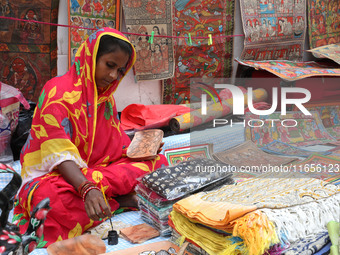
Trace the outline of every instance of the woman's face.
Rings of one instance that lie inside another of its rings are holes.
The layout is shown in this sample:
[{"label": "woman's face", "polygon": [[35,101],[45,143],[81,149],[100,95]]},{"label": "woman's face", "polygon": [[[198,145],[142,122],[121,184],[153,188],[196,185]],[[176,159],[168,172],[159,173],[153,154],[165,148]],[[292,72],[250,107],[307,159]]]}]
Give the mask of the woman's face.
[{"label": "woman's face", "polygon": [[126,66],[129,60],[129,54],[125,52],[120,49],[118,49],[114,52],[108,53],[103,55],[97,60],[95,74],[95,78],[96,86],[102,88],[104,88],[108,86],[124,74]]}]

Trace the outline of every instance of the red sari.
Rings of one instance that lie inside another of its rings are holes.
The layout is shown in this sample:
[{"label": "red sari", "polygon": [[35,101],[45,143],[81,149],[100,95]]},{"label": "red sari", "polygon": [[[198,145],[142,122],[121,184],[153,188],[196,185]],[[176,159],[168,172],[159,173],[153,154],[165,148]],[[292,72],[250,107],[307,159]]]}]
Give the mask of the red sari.
[{"label": "red sari", "polygon": [[[112,211],[118,210],[119,205],[115,197],[127,194],[133,191],[136,184],[136,178],[167,164],[166,158],[160,155],[152,161],[132,162],[125,156],[126,150],[130,143],[130,139],[121,128],[113,95],[120,81],[116,80],[104,91],[98,92],[95,83],[95,62],[101,36],[110,35],[130,43],[121,33],[114,29],[106,28],[95,32],[80,46],[75,57],[75,63],[65,75],[51,79],[43,88],[33,119],[31,132],[23,148],[21,156],[23,185],[18,195],[18,202],[15,207],[13,221],[20,226],[20,231],[25,233],[32,210],[42,199],[49,197],[51,209],[47,215],[42,241],[38,247],[45,247],[57,241],[80,235],[86,230],[99,224],[101,222],[90,220],[85,211],[84,202],[73,186],[66,182],[59,172],[57,166],[64,161],[71,160],[77,164],[86,178],[103,187]],[[130,70],[135,62],[135,49],[127,65],[126,73]]]}]

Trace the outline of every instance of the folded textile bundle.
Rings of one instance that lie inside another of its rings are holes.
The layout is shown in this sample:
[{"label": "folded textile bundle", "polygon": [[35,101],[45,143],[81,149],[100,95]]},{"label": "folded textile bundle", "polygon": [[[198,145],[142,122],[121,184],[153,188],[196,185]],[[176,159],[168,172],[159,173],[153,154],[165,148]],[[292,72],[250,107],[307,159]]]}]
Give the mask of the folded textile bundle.
[{"label": "folded textile bundle", "polygon": [[137,194],[137,198],[140,210],[141,216],[142,219],[153,226],[159,231],[161,236],[169,236],[171,233],[168,223],[168,217],[170,213],[172,210],[172,204],[162,207],[158,207],[149,201],[139,194]]},{"label": "folded textile bundle", "polygon": [[[196,244],[195,244],[191,241],[190,243],[190,240],[186,250],[193,254],[194,255],[209,255],[207,252]],[[179,244],[181,243],[182,239],[181,235],[173,228],[170,227],[171,231],[171,236],[170,240],[172,243]]]},{"label": "folded textile bundle", "polygon": [[227,166],[216,161],[207,159],[196,159],[188,161],[182,162],[175,166],[164,167],[144,176],[135,188],[140,209],[141,209],[141,216],[143,220],[152,225],[158,230],[163,237],[171,234],[170,228],[168,224],[168,217],[172,209],[172,205],[177,202],[180,198],[185,197],[195,192],[202,191],[209,191],[222,186],[223,185],[233,184],[234,180],[231,178],[232,174],[225,171],[216,171],[219,169],[221,170]]},{"label": "folded textile bundle", "polygon": [[[340,188],[324,181],[312,178],[305,178],[301,175],[287,174],[282,179],[276,172],[275,177],[270,174],[263,174],[259,177],[249,179],[232,186],[225,186],[217,190],[195,194],[181,200],[174,204],[174,210],[170,215],[169,224],[181,235],[193,241],[209,253],[216,254],[234,254],[230,252],[237,250],[242,254],[260,255],[277,245],[276,250],[281,250],[300,239],[312,234],[320,233],[326,230],[326,225],[328,221],[336,219],[340,214]],[[236,237],[243,239],[236,246],[232,239]],[[207,236],[214,236],[211,241],[204,241]],[[222,235],[227,232],[231,235]]]}]

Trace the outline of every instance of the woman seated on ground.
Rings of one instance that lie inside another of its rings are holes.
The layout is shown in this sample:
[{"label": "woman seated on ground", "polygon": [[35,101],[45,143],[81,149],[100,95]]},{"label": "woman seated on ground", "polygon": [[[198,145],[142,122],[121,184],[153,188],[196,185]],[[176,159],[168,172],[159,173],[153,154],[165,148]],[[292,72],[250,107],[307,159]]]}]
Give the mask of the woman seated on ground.
[{"label": "woman seated on ground", "polygon": [[[34,115],[30,134],[22,151],[21,159],[23,184],[18,195],[18,202],[13,212],[19,219],[20,232],[25,232],[33,208],[44,198],[49,197],[51,209],[48,213],[45,224],[43,241],[46,247],[52,243],[82,234],[86,230],[99,224],[107,217],[120,207],[136,206],[136,201],[133,195],[128,195],[133,191],[137,178],[168,163],[162,154],[152,161],[132,162],[126,156],[126,150],[130,143],[130,139],[120,127],[113,93],[124,76],[132,67],[135,62],[135,51],[128,39],[117,30],[106,28],[95,31],[80,47],[76,55],[74,64],[66,74],[60,77],[56,77],[47,82],[42,91]],[[109,205],[107,205],[101,192],[102,186]]]}]

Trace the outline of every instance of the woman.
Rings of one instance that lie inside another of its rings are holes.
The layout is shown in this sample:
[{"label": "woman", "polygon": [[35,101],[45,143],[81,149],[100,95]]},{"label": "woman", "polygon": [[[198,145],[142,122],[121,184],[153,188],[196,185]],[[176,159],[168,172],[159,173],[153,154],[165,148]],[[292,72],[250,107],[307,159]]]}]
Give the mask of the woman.
[{"label": "woman", "polygon": [[[42,199],[49,197],[51,209],[48,213],[45,223],[43,243],[45,247],[57,241],[70,238],[81,234],[88,229],[97,225],[106,217],[111,217],[111,213],[123,206],[136,206],[136,202],[131,195],[126,195],[132,192],[136,183],[136,178],[167,163],[166,158],[159,156],[154,160],[141,162],[131,162],[125,155],[130,140],[120,127],[114,98],[113,94],[121,80],[132,67],[135,62],[135,50],[128,40],[117,30],[106,28],[95,32],[80,46],[75,57],[75,63],[65,75],[51,79],[43,88],[33,119],[31,132],[22,151],[21,159],[23,184],[18,195],[18,202],[14,211],[20,230],[24,232],[32,210]],[[105,199],[102,194],[102,189],[105,193]]]}]

